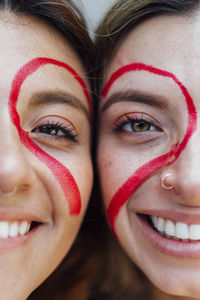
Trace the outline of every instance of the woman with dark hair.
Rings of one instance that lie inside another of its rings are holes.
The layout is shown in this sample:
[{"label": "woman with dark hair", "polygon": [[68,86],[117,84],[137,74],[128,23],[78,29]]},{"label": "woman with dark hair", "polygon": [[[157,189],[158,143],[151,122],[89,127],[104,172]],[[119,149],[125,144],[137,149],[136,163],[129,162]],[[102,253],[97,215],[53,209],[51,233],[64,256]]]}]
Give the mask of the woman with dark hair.
[{"label": "woman with dark hair", "polygon": [[[91,276],[88,271],[89,257],[89,248],[92,244],[89,238],[83,239],[86,234],[82,232],[68,258],[65,258],[71,247],[78,233],[90,196],[93,179],[93,175],[91,159],[91,127],[92,111],[90,74],[93,54],[93,47],[80,13],[71,0],[39,1],[0,1],[0,37],[1,41],[0,50],[0,77],[1,103],[0,118],[1,122],[0,163],[0,291],[0,300],[13,300],[34,299],[87,299],[89,280]],[[46,282],[45,279],[53,273]]]},{"label": "woman with dark hair", "polygon": [[[96,50],[96,63],[98,70],[97,91],[101,95],[99,103],[99,136],[97,153],[99,173],[103,199],[111,229],[130,260],[128,265],[134,270],[133,263],[143,272],[142,280],[144,288],[143,299],[178,299],[200,299],[200,179],[199,142],[200,138],[199,121],[200,108],[199,101],[200,58],[199,54],[200,20],[200,2],[196,0],[147,0],[119,0],[108,13],[97,31]],[[134,292],[136,282],[132,281],[129,285],[132,290],[130,299],[142,299],[142,295]],[[122,267],[118,271],[118,277],[126,275]],[[125,295],[122,299],[128,299]]]}]

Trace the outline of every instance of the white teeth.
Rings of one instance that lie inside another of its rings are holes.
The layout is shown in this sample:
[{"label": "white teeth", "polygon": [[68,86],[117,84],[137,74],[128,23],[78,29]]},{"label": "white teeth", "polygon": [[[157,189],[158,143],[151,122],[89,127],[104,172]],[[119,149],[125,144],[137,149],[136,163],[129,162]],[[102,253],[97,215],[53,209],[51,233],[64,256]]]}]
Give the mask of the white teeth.
[{"label": "white teeth", "polygon": [[27,222],[26,232],[25,233],[29,232],[31,225],[31,223],[29,222]]},{"label": "white teeth", "polygon": [[176,234],[175,234],[177,238],[184,239],[189,239],[190,235],[189,234],[189,226],[187,224],[179,222],[177,222],[176,225]]},{"label": "white teeth", "polygon": [[158,219],[156,228],[161,232],[163,233],[165,230],[165,220],[163,218],[159,217]]},{"label": "white teeth", "polygon": [[22,221],[19,226],[19,233],[20,235],[24,235],[25,233],[29,231],[30,227],[30,223],[29,223],[26,221]]},{"label": "white teeth", "polygon": [[28,221],[12,221],[14,222],[8,221],[0,221],[0,238],[16,237],[20,235],[24,235],[30,230],[30,226],[32,224]]},{"label": "white teeth", "polygon": [[174,224],[171,220],[167,220],[165,223],[165,233],[169,236],[175,236],[175,228]]},{"label": "white teeth", "polygon": [[7,238],[8,236],[9,227],[8,222],[4,221],[0,221],[0,238]]},{"label": "white teeth", "polygon": [[8,235],[11,237],[16,237],[18,234],[18,222],[12,222],[9,227],[9,231]]},{"label": "white teeth", "polygon": [[164,235],[169,238],[176,239],[180,239],[186,241],[195,241],[200,240],[200,224],[191,224],[189,225],[185,223],[179,222],[174,222],[168,219],[165,219],[161,217],[151,216],[150,217],[154,227],[163,235]]},{"label": "white teeth", "polygon": [[200,225],[196,224],[192,224],[194,225],[190,225],[189,231],[189,235],[191,239],[195,240],[199,240],[200,238]]}]

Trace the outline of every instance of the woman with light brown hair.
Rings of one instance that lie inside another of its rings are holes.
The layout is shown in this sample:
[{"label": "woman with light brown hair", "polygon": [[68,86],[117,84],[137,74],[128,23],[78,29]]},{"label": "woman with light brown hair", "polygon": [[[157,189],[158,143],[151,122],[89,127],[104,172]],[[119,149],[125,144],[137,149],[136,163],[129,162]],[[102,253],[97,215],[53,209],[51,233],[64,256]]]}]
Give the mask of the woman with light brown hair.
[{"label": "woman with light brown hair", "polygon": [[[162,0],[119,0],[109,11],[97,31],[96,47],[97,91],[100,95],[98,128],[99,132],[97,158],[102,196],[110,226],[115,236],[129,258],[129,266],[133,269],[133,262],[143,273],[144,299],[178,299],[200,299],[200,174],[199,145],[200,133],[198,120],[200,112],[199,100],[200,58],[199,54],[200,20],[200,1],[174,0],[170,1]],[[131,299],[143,299],[140,295],[134,297],[135,282],[132,280],[132,292]],[[123,268],[117,273],[123,277]]]}]

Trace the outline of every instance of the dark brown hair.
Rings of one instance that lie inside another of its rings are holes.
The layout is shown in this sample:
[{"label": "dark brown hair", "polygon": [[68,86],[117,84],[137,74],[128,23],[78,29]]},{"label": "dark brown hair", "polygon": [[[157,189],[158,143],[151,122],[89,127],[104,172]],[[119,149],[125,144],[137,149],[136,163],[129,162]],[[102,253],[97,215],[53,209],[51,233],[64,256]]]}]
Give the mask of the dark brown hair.
[{"label": "dark brown hair", "polygon": [[53,0],[49,1],[43,0],[0,0],[0,10],[7,10],[16,14],[20,14],[34,16],[44,20],[56,29],[62,33],[63,33],[67,40],[79,56],[83,64],[86,68],[86,71],[90,67],[93,55],[93,43],[89,37],[84,19],[80,11],[71,0]]},{"label": "dark brown hair", "polygon": [[[90,72],[92,68],[93,58],[93,44],[88,34],[84,20],[79,10],[71,0],[53,0],[49,1],[45,0],[0,0],[0,9],[5,10],[18,15],[34,16],[43,20],[58,31],[63,34],[74,50],[78,55],[85,69],[87,78],[90,76]],[[71,250],[60,265],[48,279],[30,295],[29,300],[36,300],[34,299],[46,300],[50,299],[55,300],[61,299],[74,300],[82,300],[87,299],[90,281],[95,272],[95,268],[90,268],[95,256],[95,249],[93,258],[89,254],[93,249],[93,245],[87,227],[83,227]]]}]

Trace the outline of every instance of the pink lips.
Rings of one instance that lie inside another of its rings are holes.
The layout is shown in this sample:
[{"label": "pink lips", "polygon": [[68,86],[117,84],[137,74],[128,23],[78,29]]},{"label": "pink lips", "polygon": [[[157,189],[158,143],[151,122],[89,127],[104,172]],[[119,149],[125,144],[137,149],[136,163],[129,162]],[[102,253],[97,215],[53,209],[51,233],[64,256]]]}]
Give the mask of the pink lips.
[{"label": "pink lips", "polygon": [[108,219],[110,223],[112,230],[116,236],[114,225],[116,219],[121,208],[140,185],[154,173],[163,167],[171,164],[175,162],[185,148],[190,138],[196,129],[197,127],[197,116],[195,107],[192,99],[189,93],[184,85],[177,79],[175,75],[169,72],[147,65],[140,63],[134,63],[122,67],[112,74],[105,86],[101,95],[105,98],[115,81],[128,72],[140,71],[144,71],[149,72],[158,76],[166,77],[174,82],[181,91],[184,97],[187,106],[188,116],[188,124],[187,129],[185,135],[183,139],[179,144],[173,145],[170,151],[164,155],[158,157],[150,161],[144,165],[138,168],[125,182],[116,192],[111,200],[107,210]]},{"label": "pink lips", "polygon": [[200,243],[199,241],[189,242],[180,241],[166,238],[158,233],[153,229],[152,229],[150,225],[145,218],[138,217],[142,225],[144,230],[143,230],[148,240],[150,240],[153,245],[161,252],[168,255],[178,257],[180,257],[192,259],[200,259]]},{"label": "pink lips", "polygon": [[68,169],[58,161],[44,151],[36,144],[29,138],[28,133],[23,130],[20,125],[20,118],[16,108],[17,103],[22,84],[26,79],[29,76],[39,69],[40,67],[48,64],[57,66],[66,69],[67,72],[71,73],[81,86],[88,102],[89,108],[91,112],[91,103],[87,88],[84,82],[80,76],[76,72],[73,68],[66,64],[62,62],[53,59],[47,58],[35,58],[23,66],[21,68],[17,73],[12,82],[12,88],[10,93],[9,102],[9,110],[11,119],[13,123],[16,127],[18,131],[22,144],[30,151],[41,161],[49,168],[59,183],[62,189],[68,203],[69,207],[69,211],[71,216],[75,215],[79,215],[81,210],[81,198],[77,183],[76,182]]}]

